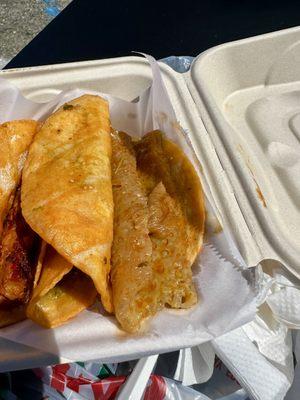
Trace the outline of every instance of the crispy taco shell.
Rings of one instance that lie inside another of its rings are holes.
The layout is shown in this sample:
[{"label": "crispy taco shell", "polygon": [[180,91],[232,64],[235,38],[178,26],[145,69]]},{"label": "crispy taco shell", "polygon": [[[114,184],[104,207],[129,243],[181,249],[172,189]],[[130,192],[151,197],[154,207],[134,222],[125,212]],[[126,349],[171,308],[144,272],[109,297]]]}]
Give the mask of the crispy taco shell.
[{"label": "crispy taco shell", "polygon": [[39,238],[30,228],[26,223],[21,213],[20,198],[20,190],[19,186],[22,170],[27,154],[28,148],[37,130],[38,126],[37,122],[29,120],[21,120],[8,122],[0,125],[0,136],[1,140],[0,157],[0,240],[1,244],[0,249],[0,327],[8,325],[19,321],[25,318],[25,305],[29,300],[32,291],[37,257],[39,250]]},{"label": "crispy taco shell", "polygon": [[33,292],[32,298],[27,307],[26,313],[27,317],[42,326],[48,328],[52,328],[61,325],[94,303],[97,293],[92,280],[86,275],[77,269],[54,250],[51,246],[47,246],[46,253],[42,265],[42,269],[39,281]]},{"label": "crispy taco shell", "polygon": [[197,302],[197,295],[192,280],[192,275],[189,246],[190,246],[187,224],[187,221],[178,203],[167,192],[162,182],[160,182],[149,195],[149,226],[151,241],[153,246],[152,259],[152,267],[155,273],[159,290],[159,300],[162,306],[168,306],[174,308],[189,308]]},{"label": "crispy taco shell", "polygon": [[20,197],[20,188],[18,188],[15,195],[12,205],[4,221],[1,239],[0,256],[0,295],[10,301],[16,301],[24,304],[28,302],[32,291],[36,267],[40,245],[39,237],[31,229],[27,224],[21,214]]},{"label": "crispy taco shell", "polygon": [[197,295],[193,284],[191,267],[202,246],[204,233],[205,212],[203,191],[199,178],[192,164],[182,150],[175,144],[165,138],[161,131],[153,131],[144,136],[140,141],[136,142],[135,146],[137,161],[137,166],[143,186],[148,194],[148,203],[150,212],[149,225],[150,235],[153,247],[153,252],[152,256],[153,268],[156,272],[160,288],[160,300],[162,304],[175,308],[189,308],[197,302]]},{"label": "crispy taco shell", "polygon": [[1,142],[0,153],[0,236],[1,234],[4,220],[8,211],[11,206],[15,191],[19,183],[23,166],[27,155],[28,148],[36,132],[38,125],[37,121],[29,120],[19,120],[4,123],[0,125],[0,138]]},{"label": "crispy taco shell", "polygon": [[179,205],[186,220],[186,230],[189,241],[188,256],[191,263],[194,261],[202,246],[204,233],[205,214],[204,197],[201,184],[198,176],[192,164],[182,150],[175,144],[165,138],[162,132],[158,131],[153,131],[144,136],[141,140],[136,143],[135,147],[137,159],[137,167],[144,186],[149,195],[157,185],[162,182],[167,192],[174,200]]},{"label": "crispy taco shell", "polygon": [[22,211],[28,225],[70,263],[75,266],[92,279],[104,306],[107,311],[112,312],[112,302],[108,277],[110,270],[110,257],[113,229],[113,204],[111,180],[111,146],[109,112],[107,101],[97,96],[85,95],[64,105],[47,119],[37,134],[29,152],[23,173],[22,184]]},{"label": "crispy taco shell", "polygon": [[115,207],[114,236],[112,251],[112,282],[114,305],[117,319],[125,331],[134,332],[139,330],[143,322],[161,308],[165,306],[176,308],[189,308],[197,302],[197,295],[193,284],[191,267],[202,245],[204,229],[204,201],[200,181],[192,165],[183,152],[174,144],[164,138],[161,132],[156,131],[150,133],[134,144],[128,134],[112,132],[112,144],[113,148],[112,161],[113,191]]},{"label": "crispy taco shell", "polygon": [[157,311],[157,286],[151,262],[152,246],[149,236],[148,221],[149,215],[147,199],[138,176],[134,151],[130,137],[124,133],[112,132],[112,162],[113,192],[115,208],[114,219],[114,237],[112,249],[112,271],[111,275],[112,283],[115,314],[123,329],[129,332],[137,331],[144,320]]}]

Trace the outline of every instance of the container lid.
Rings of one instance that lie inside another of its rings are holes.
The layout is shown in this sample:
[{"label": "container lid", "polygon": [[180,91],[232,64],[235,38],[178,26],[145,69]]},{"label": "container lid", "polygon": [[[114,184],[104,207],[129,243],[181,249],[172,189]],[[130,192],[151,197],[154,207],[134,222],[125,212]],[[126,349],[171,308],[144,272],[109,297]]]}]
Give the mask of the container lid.
[{"label": "container lid", "polygon": [[[262,259],[272,259],[278,261],[300,279],[300,68],[300,28],[298,27],[265,35],[225,44],[206,51],[195,59],[189,73],[184,76],[206,130],[211,138],[223,170],[221,177],[216,169],[210,181],[216,188],[216,202],[223,220],[229,226],[248,265],[257,265]],[[192,135],[198,135],[196,130]]]}]

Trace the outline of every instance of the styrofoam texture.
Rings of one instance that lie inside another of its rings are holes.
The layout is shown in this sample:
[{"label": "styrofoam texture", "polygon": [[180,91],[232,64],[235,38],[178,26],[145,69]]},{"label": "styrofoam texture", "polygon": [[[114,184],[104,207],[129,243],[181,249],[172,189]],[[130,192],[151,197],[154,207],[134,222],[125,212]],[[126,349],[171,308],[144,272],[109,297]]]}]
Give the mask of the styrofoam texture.
[{"label": "styrofoam texture", "polygon": [[189,73],[185,77],[204,124],[213,142],[224,171],[226,185],[229,180],[233,193],[230,199],[222,188],[222,180],[217,181],[218,193],[215,199],[221,211],[222,218],[229,226],[248,265],[256,265],[263,259],[274,259],[280,261],[296,276],[300,278],[300,102],[300,28],[298,27],[222,45],[206,51],[195,60]]}]

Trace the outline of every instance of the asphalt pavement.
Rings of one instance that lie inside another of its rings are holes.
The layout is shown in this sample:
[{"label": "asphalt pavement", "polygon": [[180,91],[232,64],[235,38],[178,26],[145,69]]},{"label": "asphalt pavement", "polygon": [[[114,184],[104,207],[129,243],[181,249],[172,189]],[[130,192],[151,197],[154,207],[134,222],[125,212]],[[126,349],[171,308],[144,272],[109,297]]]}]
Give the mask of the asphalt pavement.
[{"label": "asphalt pavement", "polygon": [[71,2],[71,0],[0,0],[0,69],[39,33],[59,12]]}]

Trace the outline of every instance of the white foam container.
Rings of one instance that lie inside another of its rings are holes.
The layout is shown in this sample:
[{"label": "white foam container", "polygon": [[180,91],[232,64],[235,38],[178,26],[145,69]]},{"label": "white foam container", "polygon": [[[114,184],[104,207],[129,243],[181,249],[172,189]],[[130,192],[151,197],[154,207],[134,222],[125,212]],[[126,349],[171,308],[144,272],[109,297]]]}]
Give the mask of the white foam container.
[{"label": "white foam container", "polygon": [[[300,28],[297,27],[218,46],[203,53],[196,58],[187,74],[178,74],[164,64],[160,64],[163,78],[177,117],[183,128],[187,130],[200,158],[221,221],[229,226],[248,266],[255,266],[262,260],[269,260],[282,265],[296,277],[300,278],[300,63]],[[0,76],[10,80],[29,98],[38,101],[46,101],[64,89],[76,88],[91,89],[111,94],[131,101],[151,84],[151,70],[146,60],[139,57],[124,57],[112,59],[0,71]],[[65,361],[55,356],[47,355],[36,350],[1,339],[0,344],[0,371],[21,369]]]}]

